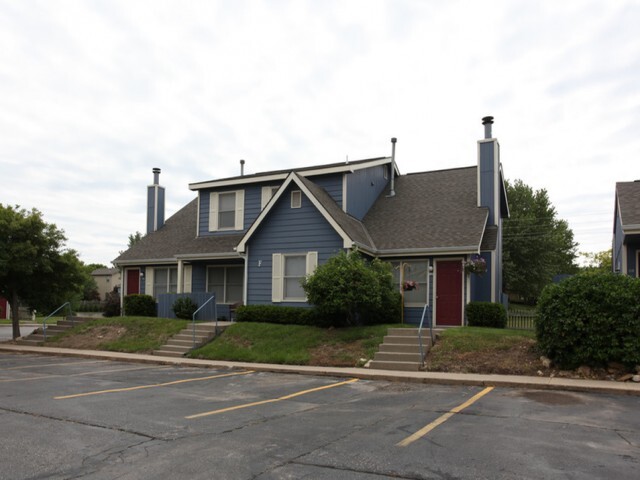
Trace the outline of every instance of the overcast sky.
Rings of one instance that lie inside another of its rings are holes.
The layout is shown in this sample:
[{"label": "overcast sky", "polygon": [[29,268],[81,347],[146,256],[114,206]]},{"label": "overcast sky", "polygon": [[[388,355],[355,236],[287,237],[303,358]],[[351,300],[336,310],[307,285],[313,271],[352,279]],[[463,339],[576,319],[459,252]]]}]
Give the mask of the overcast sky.
[{"label": "overcast sky", "polygon": [[611,247],[615,182],[640,179],[640,1],[451,1],[404,0],[382,1],[160,1],[64,1],[0,0],[0,203],[40,209],[46,219],[66,231],[67,246],[78,251],[83,262],[109,264],[126,246],[129,233],[145,230],[145,192],[155,166],[162,169],[160,183],[166,187],[168,217],[194,197],[188,183],[239,175],[239,159],[246,159],[246,173],[391,155],[390,137],[398,137],[396,160],[402,173],[475,165],[478,139],[483,138],[482,116],[493,114],[506,178],[547,190],[560,218],[568,220],[582,251],[601,251]]}]

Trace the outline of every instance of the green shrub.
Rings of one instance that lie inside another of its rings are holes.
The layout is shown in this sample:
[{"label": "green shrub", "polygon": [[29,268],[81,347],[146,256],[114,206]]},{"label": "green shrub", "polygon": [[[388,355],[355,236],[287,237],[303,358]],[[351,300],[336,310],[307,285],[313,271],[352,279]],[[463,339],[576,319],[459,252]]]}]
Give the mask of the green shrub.
[{"label": "green shrub", "polygon": [[131,294],[124,297],[124,311],[126,316],[135,316],[156,317],[157,315],[156,304],[154,299],[151,295],[135,294]]},{"label": "green shrub", "polygon": [[246,305],[244,306],[239,306],[236,311],[236,321],[241,322],[252,322],[282,324],[309,325],[310,326],[322,326],[323,322],[314,308],[278,306],[272,305]]},{"label": "green shrub", "polygon": [[507,316],[506,311],[503,305],[498,303],[484,302],[470,302],[466,307],[466,314],[468,326],[477,327],[506,328]]},{"label": "green shrub", "polygon": [[121,312],[120,297],[119,293],[116,291],[112,291],[106,295],[106,299],[104,305],[103,316],[108,317],[112,317],[119,316]]},{"label": "green shrub", "polygon": [[562,368],[575,368],[581,365],[601,366],[613,361],[622,363],[629,366],[640,364],[640,279],[620,275],[599,273],[577,275],[560,283],[547,286],[543,291],[538,304],[538,319],[536,325],[536,334],[539,347],[544,354]]},{"label": "green shrub", "polygon": [[193,315],[198,308],[198,306],[191,298],[187,297],[180,297],[173,303],[172,309],[177,318],[182,319],[191,320],[193,317]]},{"label": "green shrub", "polygon": [[335,326],[345,326],[381,323],[395,323],[399,321],[401,300],[393,281],[391,265],[377,259],[366,261],[356,249],[347,253],[342,251],[317,268],[315,272],[303,280],[303,286],[309,302],[317,308],[319,314],[328,320]]}]

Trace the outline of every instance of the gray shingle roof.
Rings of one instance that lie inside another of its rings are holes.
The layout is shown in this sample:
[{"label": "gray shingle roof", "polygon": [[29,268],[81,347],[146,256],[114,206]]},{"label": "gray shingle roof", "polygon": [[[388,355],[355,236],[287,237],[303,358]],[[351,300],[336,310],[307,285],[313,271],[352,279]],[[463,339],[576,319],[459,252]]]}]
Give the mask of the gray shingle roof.
[{"label": "gray shingle roof", "polygon": [[92,276],[108,276],[119,273],[120,270],[116,268],[100,268],[93,270],[91,273]]},{"label": "gray shingle roof", "polygon": [[115,263],[123,262],[142,261],[146,262],[172,259],[177,255],[197,254],[204,255],[218,255],[223,254],[236,255],[234,248],[242,237],[242,235],[234,234],[202,237],[196,238],[197,199],[196,198],[169,218],[159,230],[145,236],[137,243],[114,260]]},{"label": "gray shingle roof", "polygon": [[640,225],[640,181],[633,182],[618,182],[616,185],[616,191],[619,207],[619,212],[623,226],[636,225]]},{"label": "gray shingle roof", "polygon": [[397,178],[395,182],[395,197],[388,197],[388,189],[383,192],[363,221],[377,249],[382,253],[391,250],[446,250],[478,248],[481,243],[489,209],[477,207],[477,167],[462,168],[405,175]]}]

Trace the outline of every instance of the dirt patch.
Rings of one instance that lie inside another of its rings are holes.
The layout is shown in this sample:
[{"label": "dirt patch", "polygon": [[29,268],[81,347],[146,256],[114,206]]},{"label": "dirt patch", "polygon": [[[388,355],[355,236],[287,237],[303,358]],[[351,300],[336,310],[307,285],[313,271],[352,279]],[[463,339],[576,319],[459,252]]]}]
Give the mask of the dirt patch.
[{"label": "dirt patch", "polygon": [[333,343],[323,344],[310,350],[310,359],[309,364],[317,366],[348,367],[362,366],[365,355],[365,350],[362,339],[351,343]]},{"label": "dirt patch", "polygon": [[107,325],[92,328],[85,332],[65,337],[55,341],[55,345],[59,347],[79,349],[96,349],[105,343],[116,340],[126,334],[127,330],[124,326],[114,326]]},{"label": "dirt patch", "polygon": [[556,368],[544,366],[534,339],[524,338],[512,344],[509,348],[484,350],[464,353],[448,350],[442,342],[436,343],[427,357],[425,370],[442,372],[514,375],[603,380],[616,380],[625,372],[617,370],[582,367],[575,370],[560,370]]}]

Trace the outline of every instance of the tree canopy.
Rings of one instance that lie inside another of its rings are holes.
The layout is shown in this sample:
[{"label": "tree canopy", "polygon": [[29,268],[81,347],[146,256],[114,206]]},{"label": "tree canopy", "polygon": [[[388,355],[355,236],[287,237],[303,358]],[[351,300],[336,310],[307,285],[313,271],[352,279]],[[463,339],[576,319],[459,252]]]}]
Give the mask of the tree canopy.
[{"label": "tree canopy", "polygon": [[20,303],[43,312],[61,305],[69,300],[71,295],[82,290],[83,284],[83,274],[82,263],[74,250],[63,249],[66,239],[63,232],[54,224],[45,223],[39,210],[33,209],[29,211],[17,206],[13,207],[0,204],[0,295],[9,301],[12,311],[13,338],[20,336],[18,310]]},{"label": "tree canopy", "polygon": [[598,252],[580,252],[580,256],[584,259],[585,263],[582,267],[582,270],[586,272],[593,272],[610,273],[613,271],[612,264],[612,249]]},{"label": "tree canopy", "polygon": [[505,290],[509,293],[519,295],[527,302],[534,303],[546,285],[550,283],[555,275],[577,273],[579,267],[575,264],[577,244],[574,240],[573,233],[565,220],[559,219],[545,189],[535,191],[519,179],[512,183],[506,182],[507,194],[509,203],[510,217],[503,222],[503,266]]}]

